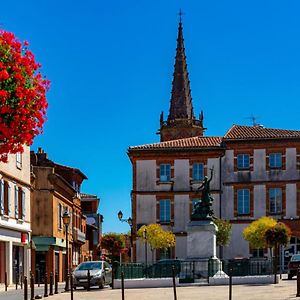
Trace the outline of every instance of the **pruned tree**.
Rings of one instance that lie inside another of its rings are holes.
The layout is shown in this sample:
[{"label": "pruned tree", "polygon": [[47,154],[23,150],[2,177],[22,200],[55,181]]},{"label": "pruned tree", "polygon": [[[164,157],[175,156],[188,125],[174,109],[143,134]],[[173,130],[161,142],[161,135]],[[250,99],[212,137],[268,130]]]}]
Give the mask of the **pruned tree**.
[{"label": "pruned tree", "polygon": [[175,235],[170,231],[164,230],[161,226],[160,224],[150,224],[148,225],[144,225],[138,230],[137,235],[143,243],[148,243],[150,247],[152,254],[152,261],[153,259],[153,251],[157,249],[168,249],[175,246],[176,241],[175,240]]}]

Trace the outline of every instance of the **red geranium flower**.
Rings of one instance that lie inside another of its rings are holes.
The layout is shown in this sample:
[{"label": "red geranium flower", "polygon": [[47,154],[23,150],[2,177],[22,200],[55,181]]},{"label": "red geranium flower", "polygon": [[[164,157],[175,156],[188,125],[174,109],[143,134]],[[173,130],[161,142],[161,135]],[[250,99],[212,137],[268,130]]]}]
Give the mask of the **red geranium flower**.
[{"label": "red geranium flower", "polygon": [[28,43],[26,40],[23,44],[11,33],[0,29],[0,162],[7,162],[7,155],[10,153],[15,153],[23,151],[23,144],[29,145],[32,144],[34,137],[42,132],[42,127],[46,119],[46,108],[47,110],[46,91],[49,89],[50,81],[43,78],[39,71],[41,65],[35,62],[34,54],[27,49]]}]

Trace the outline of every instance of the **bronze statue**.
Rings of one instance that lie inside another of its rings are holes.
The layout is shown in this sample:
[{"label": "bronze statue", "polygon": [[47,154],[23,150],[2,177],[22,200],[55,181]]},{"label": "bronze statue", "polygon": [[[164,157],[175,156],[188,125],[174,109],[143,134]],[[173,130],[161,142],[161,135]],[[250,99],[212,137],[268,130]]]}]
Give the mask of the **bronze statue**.
[{"label": "bronze statue", "polygon": [[209,179],[208,180],[208,176],[205,176],[203,181],[201,185],[198,189],[197,192],[201,192],[201,200],[194,205],[193,211],[191,216],[191,220],[203,220],[212,219],[213,213],[212,209],[211,208],[213,200],[213,199],[210,194],[210,183],[212,179],[213,175],[213,168],[209,170],[211,170],[211,174]]}]

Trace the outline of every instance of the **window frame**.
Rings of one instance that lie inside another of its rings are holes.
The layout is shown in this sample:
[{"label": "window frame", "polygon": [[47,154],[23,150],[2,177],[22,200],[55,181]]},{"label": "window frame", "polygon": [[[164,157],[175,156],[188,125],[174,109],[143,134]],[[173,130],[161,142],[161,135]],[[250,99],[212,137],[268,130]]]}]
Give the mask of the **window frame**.
[{"label": "window frame", "polygon": [[[159,181],[162,182],[170,182],[171,180],[171,164],[169,163],[163,163],[159,165]],[[163,177],[164,175],[165,177],[165,178]]]},{"label": "window frame", "polygon": [[[283,160],[282,153],[280,152],[276,152],[272,153],[269,153],[269,163],[268,165],[270,169],[281,169],[283,166]],[[280,164],[277,163],[279,163],[278,158],[279,156],[280,158]]]},{"label": "window frame", "polygon": [[[171,199],[160,199],[159,202],[159,220],[161,224],[170,224],[171,222]],[[168,202],[168,206],[167,204]]]},{"label": "window frame", "polygon": [[16,165],[17,169],[22,169],[22,154],[21,152],[17,152],[16,155]]},{"label": "window frame", "polygon": [[[237,169],[240,170],[245,170],[250,169],[250,155],[246,153],[240,153],[242,154],[238,154],[236,160],[237,158]],[[248,159],[248,163],[245,167],[245,157],[249,158]],[[242,163],[240,166],[239,162],[243,162]],[[242,160],[238,159],[242,157]]]},{"label": "window frame", "polygon": [[[249,188],[240,188],[242,189],[237,189],[237,215],[240,216],[246,215],[250,215],[251,211],[251,192]],[[246,206],[245,203],[245,194],[246,190],[248,193],[248,208],[246,212],[245,208]],[[241,201],[242,201],[242,211],[239,210]],[[242,199],[239,199],[240,196],[242,196]],[[240,194],[241,193],[243,194]]]},{"label": "window frame", "polygon": [[[269,188],[269,200],[268,198],[269,204],[269,214],[274,215],[278,215],[282,214],[283,210],[283,193],[282,188],[278,187],[272,187],[274,188]],[[272,193],[274,191],[280,191],[279,195],[275,195],[271,195],[271,191]],[[278,196],[280,196],[279,201],[280,199],[280,205],[278,205],[278,204],[277,200]],[[272,207],[274,207],[274,211],[271,210]],[[278,206],[281,206],[280,207],[280,210],[278,210]],[[271,203],[273,202],[274,202],[272,206]]]},{"label": "window frame", "polygon": [[[195,181],[202,181],[204,178],[204,163],[198,162],[196,162],[192,164],[192,180]],[[200,167],[200,165],[202,167],[202,171]]]}]

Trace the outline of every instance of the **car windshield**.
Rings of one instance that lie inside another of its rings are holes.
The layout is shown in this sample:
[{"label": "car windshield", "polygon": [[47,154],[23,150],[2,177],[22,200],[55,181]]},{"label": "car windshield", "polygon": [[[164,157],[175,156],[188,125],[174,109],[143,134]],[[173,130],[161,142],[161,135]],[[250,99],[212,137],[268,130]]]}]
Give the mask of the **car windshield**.
[{"label": "car windshield", "polygon": [[293,255],[291,259],[291,261],[300,261],[300,254],[298,255]]},{"label": "car windshield", "polygon": [[100,262],[86,262],[82,263],[78,266],[76,270],[98,270],[102,269],[102,263]]}]

